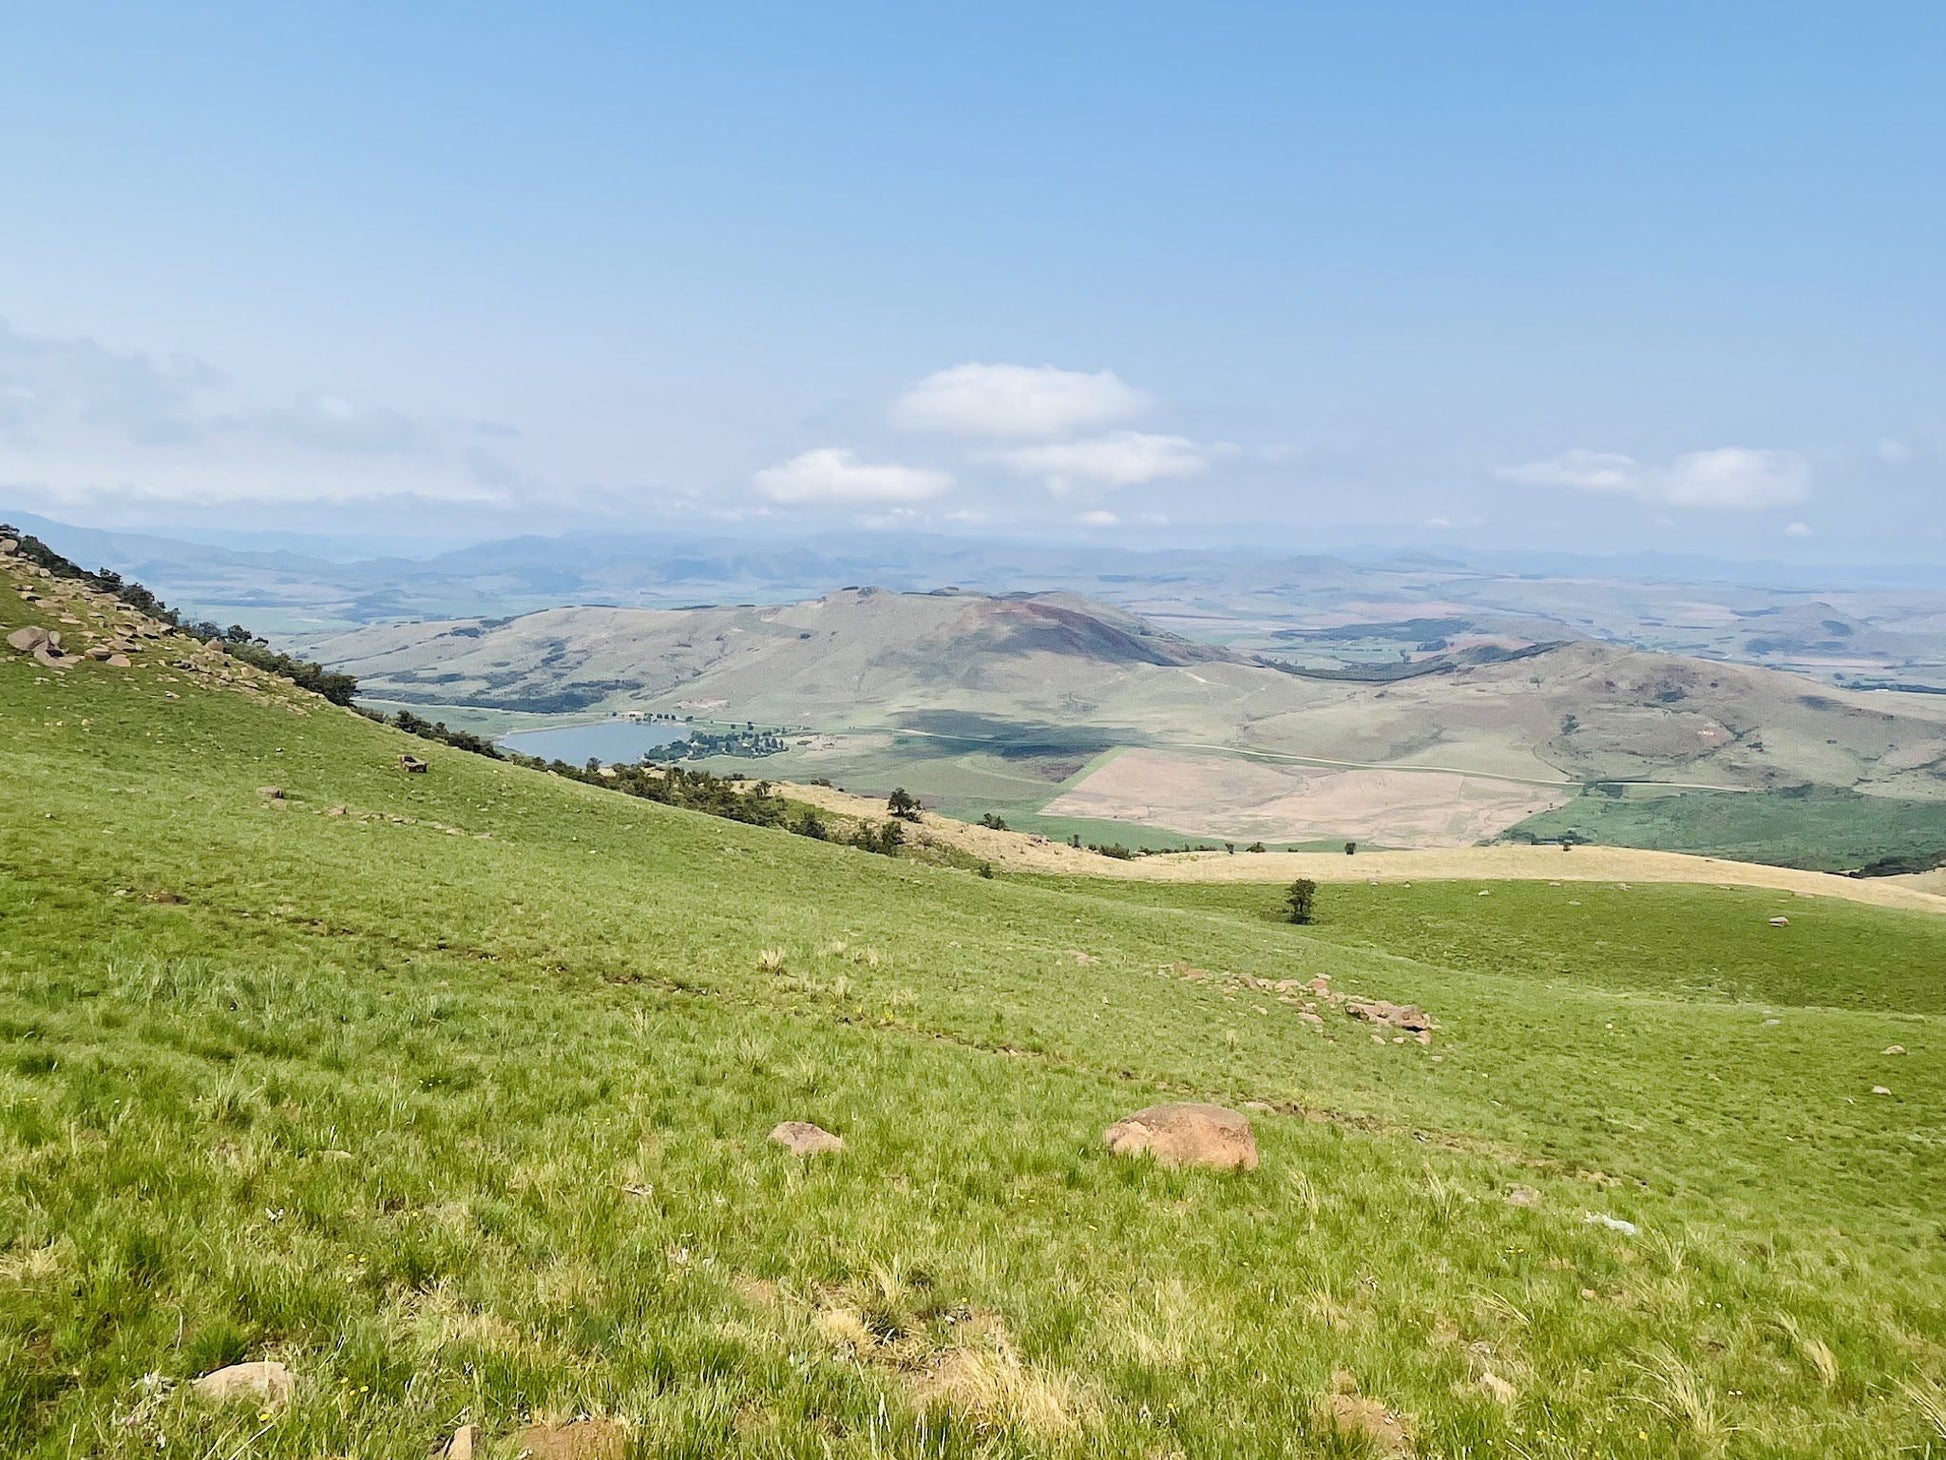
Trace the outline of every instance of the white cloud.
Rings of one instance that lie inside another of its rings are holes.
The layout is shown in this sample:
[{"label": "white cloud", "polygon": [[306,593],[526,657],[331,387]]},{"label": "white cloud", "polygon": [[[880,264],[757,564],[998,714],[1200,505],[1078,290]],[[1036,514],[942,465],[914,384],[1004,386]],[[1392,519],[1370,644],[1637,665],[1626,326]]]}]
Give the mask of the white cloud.
[{"label": "white cloud", "polygon": [[1809,496],[1811,470],[1805,460],[1794,452],[1729,447],[1690,453],[1676,457],[1665,477],[1661,497],[1672,505],[1737,510],[1755,510],[1802,501]]},{"label": "white cloud", "polygon": [[944,369],[915,383],[893,404],[892,421],[900,429],[995,439],[1051,439],[1119,424],[1143,414],[1152,404],[1148,396],[1123,382],[1111,371],[1085,373],[1044,366],[970,362]]},{"label": "white cloud", "polygon": [[1000,458],[1015,474],[1041,477],[1051,491],[1059,495],[1089,487],[1114,489],[1162,479],[1195,476],[1207,468],[1207,456],[1185,437],[1123,431],[1086,439],[1015,448],[1002,453]]},{"label": "white cloud", "polygon": [[1810,494],[1811,472],[1808,464],[1797,452],[1726,447],[1681,454],[1665,468],[1652,467],[1623,454],[1576,450],[1548,460],[1503,469],[1497,474],[1504,480],[1530,486],[1618,493],[1677,507],[1728,510],[1757,510],[1804,501]]},{"label": "white cloud", "polygon": [[1576,449],[1555,458],[1499,470],[1498,475],[1504,480],[1528,486],[1561,487],[1593,491],[1612,491],[1639,494],[1644,469],[1632,458],[1625,455]]},{"label": "white cloud", "polygon": [[503,504],[545,495],[545,485],[499,455],[511,441],[498,442],[494,453],[478,449],[475,427],[415,419],[397,410],[326,393],[302,393],[278,403],[254,398],[224,372],[193,357],[117,350],[89,339],[28,335],[0,320],[0,481],[14,497],[45,510],[98,514],[123,507],[145,510],[177,505],[190,509],[396,502]]},{"label": "white cloud", "polygon": [[1114,512],[1103,509],[1094,509],[1077,514],[1074,520],[1080,524],[1093,527],[1111,527],[1117,525],[1121,520]]},{"label": "white cloud", "polygon": [[1785,526],[1784,533],[1787,537],[1798,539],[1806,539],[1815,535],[1813,530],[1807,523],[1800,521],[1792,521]]},{"label": "white cloud", "polygon": [[1911,447],[1902,441],[1888,437],[1880,440],[1877,445],[1877,453],[1885,463],[1895,466],[1903,466],[1913,459],[1914,453]]},{"label": "white cloud", "polygon": [[753,478],[759,491],[772,502],[794,506],[889,504],[921,501],[940,496],[951,489],[955,480],[945,472],[893,464],[862,463],[852,451],[840,448],[819,448],[806,451],[786,463],[757,472]]}]

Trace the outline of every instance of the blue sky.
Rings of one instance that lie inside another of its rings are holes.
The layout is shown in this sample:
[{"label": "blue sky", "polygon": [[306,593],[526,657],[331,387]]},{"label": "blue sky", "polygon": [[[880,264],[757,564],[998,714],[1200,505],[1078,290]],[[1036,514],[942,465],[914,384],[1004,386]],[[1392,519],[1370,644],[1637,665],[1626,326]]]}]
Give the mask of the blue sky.
[{"label": "blue sky", "polygon": [[1766,557],[1946,560],[1946,8],[1935,5],[749,6],[88,6],[23,4],[0,18],[0,501],[77,522],[183,528],[205,523],[483,535],[597,524],[775,532],[841,523],[1161,541],[1682,549]]}]

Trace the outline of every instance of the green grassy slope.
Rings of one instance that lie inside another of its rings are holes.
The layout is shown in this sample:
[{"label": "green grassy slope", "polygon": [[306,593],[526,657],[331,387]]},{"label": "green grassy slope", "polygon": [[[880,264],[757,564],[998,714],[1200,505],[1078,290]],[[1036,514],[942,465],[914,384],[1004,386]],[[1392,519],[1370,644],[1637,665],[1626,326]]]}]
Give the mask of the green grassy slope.
[{"label": "green grassy slope", "polygon": [[[1574,921],[1540,919],[1560,888],[1413,888],[1370,902],[1365,924],[1292,930],[1227,890],[1037,885],[894,861],[668,809],[450,751],[409,777],[395,758],[425,745],[298,695],[257,700],[155,667],[51,671],[9,656],[0,683],[0,1452],[25,1455],[417,1456],[466,1418],[503,1437],[530,1414],[617,1413],[641,1455],[1354,1454],[1316,1415],[1335,1369],[1415,1418],[1425,1455],[1883,1455],[1939,1440],[1924,1414],[1946,1372],[1940,1145],[1946,1062],[1930,969],[1946,968],[1946,926],[1798,900],[1780,964],[1766,897],[1669,888],[1586,895]],[[1176,1095],[1256,1102],[1264,1167],[1248,1177],[1165,1172],[1105,1155],[1099,1131],[1129,1109]],[[1228,975],[1309,977],[1431,1008],[1442,1024],[1433,1048],[1382,1044],[1340,1015],[1319,1033],[1273,996]],[[265,1354],[290,1361],[302,1388],[282,1411],[201,1408],[168,1382]],[[815,1119],[846,1136],[845,1153],[803,1166],[764,1140],[783,1118]],[[1841,998],[1805,975],[1822,963],[1846,969]],[[1635,1238],[1584,1221],[1591,1210],[1639,1223]],[[1564,956],[1596,937],[1621,950],[1612,960]],[[1670,929],[1658,962],[1642,920]],[[28,616],[0,590],[0,620]]]}]

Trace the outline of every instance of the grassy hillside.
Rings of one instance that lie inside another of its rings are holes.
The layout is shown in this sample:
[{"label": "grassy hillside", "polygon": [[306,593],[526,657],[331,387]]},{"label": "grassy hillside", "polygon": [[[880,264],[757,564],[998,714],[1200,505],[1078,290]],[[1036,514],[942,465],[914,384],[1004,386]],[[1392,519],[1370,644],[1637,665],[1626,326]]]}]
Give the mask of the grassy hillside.
[{"label": "grassy hillside", "polygon": [[[1325,1417],[1339,1370],[1404,1419],[1424,1456],[1878,1456],[1946,1445],[1946,1247],[1939,1224],[1946,1062],[1935,970],[1946,966],[1946,921],[1696,888],[1329,888],[1319,928],[1274,923],[1274,891],[1034,883],[895,861],[661,807],[482,758],[435,750],[424,776],[397,765],[419,742],[175,644],[152,643],[129,669],[0,659],[0,1449],[26,1456],[420,1456],[472,1421],[509,1457],[521,1424],[588,1413],[626,1420],[632,1455],[1352,1455]],[[1106,1154],[1099,1133],[1116,1116],[1166,1097],[1251,1106],[1264,1164],[1252,1175],[1171,1172]],[[1423,1004],[1440,1023],[1431,1047],[1383,1042],[1328,1003],[1317,1026],[1273,981],[1328,976],[1339,989]],[[225,1361],[284,1359],[300,1387],[284,1408],[200,1404],[180,1383]],[[841,1132],[844,1153],[800,1163],[764,1138],[792,1117]],[[0,586],[0,623],[46,617]]]}]

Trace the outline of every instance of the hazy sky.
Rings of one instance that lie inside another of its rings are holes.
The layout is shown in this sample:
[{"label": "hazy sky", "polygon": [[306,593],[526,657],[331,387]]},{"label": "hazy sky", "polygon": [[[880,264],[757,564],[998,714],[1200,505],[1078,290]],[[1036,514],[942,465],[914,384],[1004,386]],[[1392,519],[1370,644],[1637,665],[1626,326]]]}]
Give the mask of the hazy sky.
[{"label": "hazy sky", "polygon": [[95,525],[240,525],[490,535],[600,524],[780,529],[850,523],[1148,540],[1686,549],[1765,557],[1946,560],[1946,5],[1007,4],[974,5],[6,5],[0,33],[0,503]]}]

